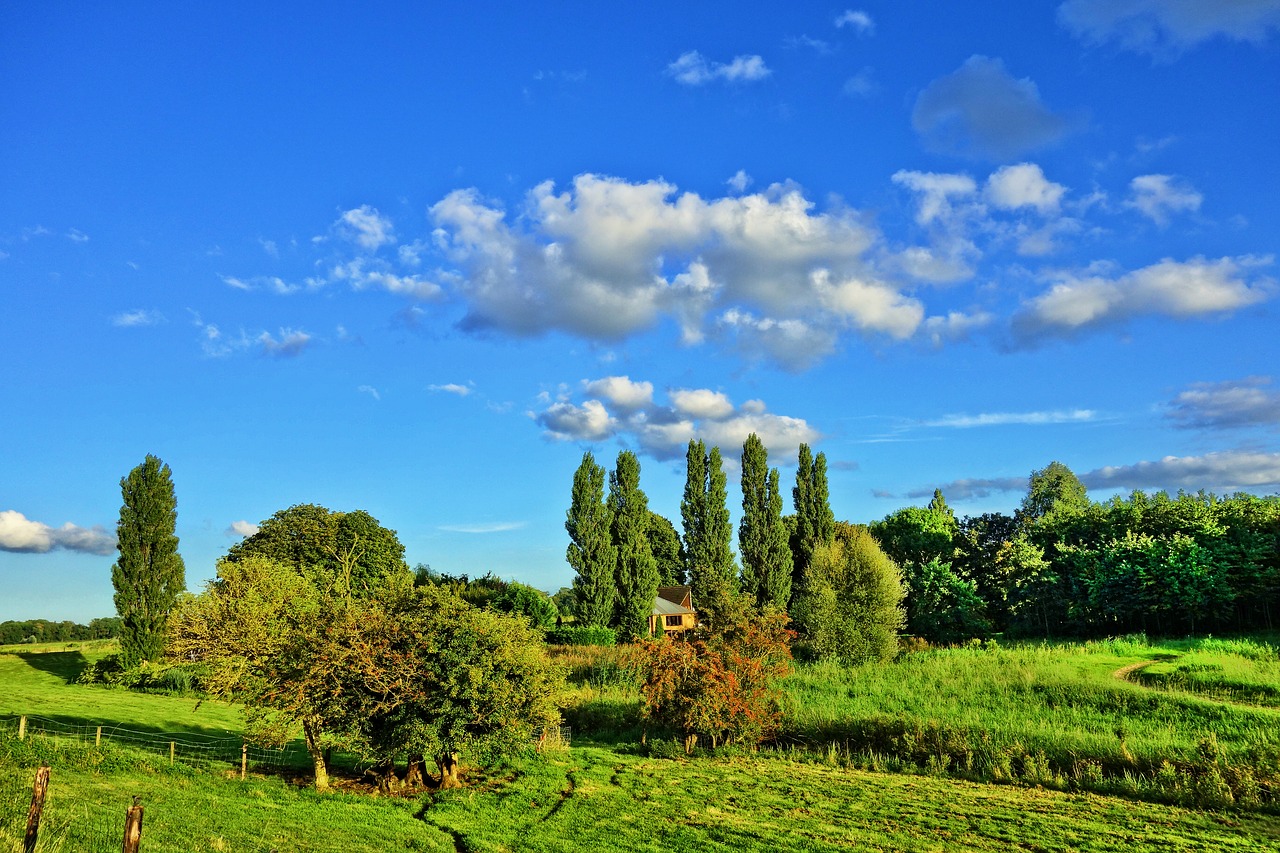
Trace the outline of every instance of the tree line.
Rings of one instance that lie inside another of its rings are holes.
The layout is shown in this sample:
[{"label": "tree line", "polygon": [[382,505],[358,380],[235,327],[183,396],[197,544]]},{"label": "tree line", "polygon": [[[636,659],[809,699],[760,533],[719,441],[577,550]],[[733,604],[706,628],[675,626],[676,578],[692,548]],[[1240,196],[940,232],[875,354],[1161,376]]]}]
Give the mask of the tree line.
[{"label": "tree line", "polygon": [[120,634],[121,620],[117,617],[103,617],[91,620],[88,625],[81,624],[68,620],[60,621],[36,619],[32,620],[13,620],[0,622],[0,645],[76,641],[116,638]]}]

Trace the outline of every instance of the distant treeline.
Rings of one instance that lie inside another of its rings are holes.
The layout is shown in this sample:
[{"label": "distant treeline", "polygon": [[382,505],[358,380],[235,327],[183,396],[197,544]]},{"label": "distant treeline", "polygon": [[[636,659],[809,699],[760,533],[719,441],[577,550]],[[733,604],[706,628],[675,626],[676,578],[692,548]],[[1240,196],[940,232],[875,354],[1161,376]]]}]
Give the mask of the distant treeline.
[{"label": "distant treeline", "polygon": [[1170,495],[1135,492],[1128,497],[1092,503],[1068,469],[1058,464],[1032,475],[1032,490],[1015,515],[992,513],[957,519],[939,493],[928,508],[904,508],[869,527],[902,568],[907,587],[907,631],[934,641],[950,642],[1002,632],[1020,636],[1100,636],[1142,631],[1167,635],[1275,628],[1280,612],[1280,498],[1238,493],[1225,498],[1208,493]]},{"label": "distant treeline", "polygon": [[41,643],[116,638],[119,634],[122,620],[118,617],[105,617],[91,620],[89,624],[85,625],[70,621],[37,620],[7,621],[0,623],[0,644]]}]

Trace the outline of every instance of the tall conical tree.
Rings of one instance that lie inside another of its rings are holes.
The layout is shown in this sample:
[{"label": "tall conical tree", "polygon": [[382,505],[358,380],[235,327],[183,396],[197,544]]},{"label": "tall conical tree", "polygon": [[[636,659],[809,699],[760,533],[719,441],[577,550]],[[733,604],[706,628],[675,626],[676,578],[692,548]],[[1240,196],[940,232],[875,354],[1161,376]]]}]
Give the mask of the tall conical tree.
[{"label": "tall conical tree", "polygon": [[615,603],[616,623],[620,636],[632,639],[648,635],[648,618],[651,613],[659,584],[659,574],[646,534],[649,522],[647,498],[639,486],[640,466],[637,457],[630,451],[623,451],[618,455],[615,470],[611,473],[608,505],[611,513],[613,545],[616,551],[615,564],[615,578],[617,586],[617,598]]},{"label": "tall conical tree", "polygon": [[613,618],[617,590],[615,576],[616,552],[612,541],[611,512],[604,498],[605,468],[596,464],[592,453],[586,452],[574,476],[571,503],[565,524],[571,540],[565,557],[576,573],[573,583],[577,618],[583,625],[609,625]]},{"label": "tall conical tree", "polygon": [[737,569],[731,544],[732,530],[727,504],[726,480],[718,446],[708,452],[703,441],[690,441],[687,452],[687,479],[681,509],[684,526],[685,555],[694,606],[704,621],[714,625],[727,600],[736,590]]},{"label": "tall conical tree", "polygon": [[829,504],[829,492],[826,474],[826,458],[824,453],[820,453],[814,458],[808,445],[802,443],[799,448],[796,484],[792,492],[796,521],[795,531],[791,543],[793,556],[792,597],[799,594],[807,568],[817,547],[834,542],[835,519]]},{"label": "tall conical tree", "polygon": [[178,595],[185,590],[185,566],[178,552],[179,539],[176,535],[176,500],[170,468],[154,455],[149,455],[120,482],[123,499],[117,530],[118,559],[112,568],[112,582],[115,589],[114,602],[122,623],[120,639],[122,663],[127,667],[135,666],[145,660],[158,661],[164,646],[166,621]]},{"label": "tall conical tree", "polygon": [[782,502],[779,489],[779,475],[777,469],[768,470],[766,449],[756,434],[752,433],[744,444],[742,459],[743,516],[739,528],[739,541],[743,563],[742,578],[743,590],[752,595],[759,606],[771,604],[783,610],[788,606],[792,581],[792,558],[786,527],[782,519]]}]

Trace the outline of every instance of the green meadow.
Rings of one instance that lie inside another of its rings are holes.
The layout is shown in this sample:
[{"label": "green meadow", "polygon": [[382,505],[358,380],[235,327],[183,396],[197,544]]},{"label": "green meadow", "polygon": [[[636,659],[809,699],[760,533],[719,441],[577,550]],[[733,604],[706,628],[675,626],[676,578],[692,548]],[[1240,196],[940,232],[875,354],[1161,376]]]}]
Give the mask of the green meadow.
[{"label": "green meadow", "polygon": [[[672,741],[639,725],[637,694],[620,650],[556,649],[572,683],[565,718],[573,728],[573,744],[469,773],[463,790],[387,798],[349,781],[333,794],[317,796],[294,774],[252,773],[242,782],[232,765],[194,767],[108,743],[101,746],[38,736],[18,743],[11,719],[0,738],[0,850],[19,849],[31,777],[42,759],[54,768],[40,851],[117,850],[124,809],[136,794],[146,807],[144,851],[541,850],[1273,850],[1280,846],[1280,710],[1265,698],[1280,685],[1275,645],[1257,640],[1150,642],[1138,637],[1095,643],[942,649],[905,654],[894,664],[851,668],[803,663],[785,683],[785,716],[781,741],[756,753],[727,749],[685,757]],[[0,648],[0,715],[24,714],[89,724],[119,724],[154,732],[235,733],[242,725],[236,708],[194,699],[75,685],[79,669],[108,650],[101,644]]]}]

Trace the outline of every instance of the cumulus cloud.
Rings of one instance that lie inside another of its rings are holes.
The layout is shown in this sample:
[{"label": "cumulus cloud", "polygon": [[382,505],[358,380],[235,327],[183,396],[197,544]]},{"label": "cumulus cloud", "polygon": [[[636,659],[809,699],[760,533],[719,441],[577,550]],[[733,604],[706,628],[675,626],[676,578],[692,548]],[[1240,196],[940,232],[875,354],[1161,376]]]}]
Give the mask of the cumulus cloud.
[{"label": "cumulus cloud", "polygon": [[990,203],[997,208],[1008,210],[1031,208],[1043,216],[1053,215],[1058,212],[1066,187],[1047,180],[1039,166],[1031,163],[1022,163],[1015,165],[1002,167],[990,175],[985,185],[985,194]]},{"label": "cumulus cloud", "polygon": [[736,57],[729,63],[712,62],[696,50],[686,52],[667,66],[667,73],[683,85],[698,86],[717,81],[733,83],[758,81],[763,79],[772,73],[760,55],[741,55]]},{"label": "cumulus cloud", "polygon": [[1198,256],[1182,262],[1166,259],[1147,267],[1117,275],[1105,267],[1078,273],[1063,272],[1055,275],[1049,291],[1027,302],[1013,320],[1015,334],[1024,344],[1042,335],[1067,335],[1145,315],[1160,315],[1177,318],[1186,318],[1225,313],[1264,301],[1274,293],[1273,282],[1257,275],[1256,268],[1271,264],[1271,258],[1245,257],[1211,260]]},{"label": "cumulus cloud", "polygon": [[[803,419],[770,413],[761,400],[749,400],[736,407],[725,393],[710,389],[676,388],[667,391],[668,404],[660,404],[651,399],[642,407],[619,404],[607,399],[590,398],[578,403],[568,400],[559,400],[534,416],[547,438],[563,441],[595,442],[617,436],[631,439],[647,454],[659,460],[671,460],[683,455],[689,441],[700,438],[731,455],[754,431],[770,451],[792,457],[800,443],[812,443],[820,437],[819,432]],[[632,382],[624,376],[583,382],[584,390],[611,388],[611,378]]]},{"label": "cumulus cloud", "polygon": [[224,533],[229,537],[237,537],[246,538],[254,535],[258,533],[260,529],[258,525],[246,520],[238,520],[232,522]]},{"label": "cumulus cloud", "polygon": [[113,326],[124,328],[144,327],[158,325],[165,322],[165,316],[160,312],[155,310],[141,309],[135,309],[114,315],[110,320]]},{"label": "cumulus cloud", "polygon": [[1068,122],[1048,108],[1042,100],[1037,85],[1028,78],[1018,79],[1009,74],[1001,60],[975,54],[953,73],[932,82],[918,96],[912,113],[912,124],[926,146],[934,151],[986,159],[1008,159],[1057,141],[1069,130]]},{"label": "cumulus cloud", "polygon": [[860,10],[846,10],[836,18],[834,23],[837,28],[848,28],[861,35],[869,35],[874,33],[875,26],[872,18],[867,12]]},{"label": "cumulus cloud", "polygon": [[1167,408],[1167,415],[1179,428],[1222,429],[1280,426],[1280,392],[1270,390],[1271,377],[1255,376],[1239,380],[1210,383],[1196,383],[1178,394]]},{"label": "cumulus cloud", "polygon": [[461,327],[473,331],[493,329],[520,335],[535,335],[558,329],[593,339],[617,340],[644,330],[669,317],[679,324],[685,343],[697,343],[709,332],[748,336],[786,364],[804,363],[829,352],[842,331],[910,337],[923,318],[923,307],[877,270],[874,256],[879,236],[855,214],[840,207],[820,213],[798,188],[780,184],[750,195],[706,199],[662,181],[633,182],[587,174],[577,177],[569,189],[558,193],[549,181],[529,192],[520,216],[511,216],[470,189],[452,192],[432,208],[437,246],[457,268],[450,280],[468,306]]},{"label": "cumulus cloud", "polygon": [[1129,0],[1066,0],[1058,9],[1058,20],[1077,36],[1091,43],[1117,42],[1124,48],[1162,58],[1169,58],[1204,41],[1215,38],[1261,43],[1280,29],[1280,0]]},{"label": "cumulus cloud", "polygon": [[1202,195],[1186,182],[1167,175],[1153,174],[1135,177],[1130,184],[1131,193],[1124,206],[1136,209],[1161,227],[1167,226],[1173,214],[1198,211],[1203,199]]},{"label": "cumulus cloud", "polygon": [[584,389],[589,394],[607,401],[617,408],[627,410],[641,409],[651,404],[653,399],[653,386],[651,382],[633,382],[626,376],[612,376],[584,383]]},{"label": "cumulus cloud", "polygon": [[115,553],[117,538],[100,525],[89,528],[80,527],[68,522],[58,529],[37,521],[27,519],[24,514],[14,510],[0,511],[0,551],[23,553],[46,553],[55,549],[103,556]]},{"label": "cumulus cloud", "polygon": [[378,210],[368,205],[363,206],[344,212],[334,226],[336,232],[344,238],[369,251],[375,251],[385,245],[395,242],[394,229],[390,219],[380,214]]}]

